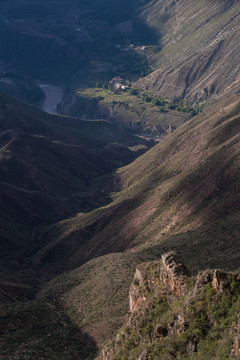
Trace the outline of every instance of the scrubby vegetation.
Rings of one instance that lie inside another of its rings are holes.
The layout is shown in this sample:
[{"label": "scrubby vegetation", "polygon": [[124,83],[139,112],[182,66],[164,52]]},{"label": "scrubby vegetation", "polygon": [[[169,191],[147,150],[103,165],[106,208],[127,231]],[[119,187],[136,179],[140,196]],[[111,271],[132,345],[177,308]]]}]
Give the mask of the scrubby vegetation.
[{"label": "scrubby vegetation", "polygon": [[187,107],[181,102],[182,106],[174,106],[171,109],[172,100],[161,97],[139,90],[133,86],[125,90],[115,90],[109,82],[97,83],[98,87],[93,87],[86,89],[81,89],[77,90],[78,99],[78,103],[70,109],[72,115],[76,115],[80,116],[84,114],[91,118],[95,118],[104,117],[136,133],[155,134],[163,136],[170,132],[183,123],[191,118],[196,112],[193,108]]},{"label": "scrubby vegetation", "polygon": [[239,45],[237,41],[239,29],[239,3],[217,1],[213,4],[211,0],[204,0],[200,3],[196,0],[189,2],[175,2],[170,7],[168,2],[164,0],[153,1],[150,6],[143,6],[138,15],[139,20],[148,24],[150,28],[155,34],[156,43],[145,47],[143,52],[150,59],[156,70],[148,76],[139,80],[138,85],[144,89],[163,96],[171,97],[175,96],[201,103],[209,99],[221,98],[224,93],[228,95],[239,91],[239,81],[232,75],[238,67],[237,55],[239,51]]},{"label": "scrubby vegetation", "polygon": [[[158,259],[165,252],[175,248],[195,275],[201,270],[217,267],[238,271],[239,265],[240,214],[239,94],[202,112],[209,103],[226,95],[239,92],[238,70],[239,62],[239,2],[200,0],[187,1],[79,0],[11,0],[0,3],[0,71],[0,90],[36,104],[43,98],[36,82],[21,74],[66,86],[65,100],[59,108],[67,117],[49,115],[0,94],[0,177],[0,246],[0,358],[8,360],[86,360],[95,358],[103,343],[114,338],[125,321],[128,308],[128,292],[136,266],[145,261]],[[239,282],[234,275],[227,275],[227,286],[221,291],[209,280],[196,287],[196,277],[187,280],[185,293],[180,296],[164,288],[159,280],[141,288],[141,278],[135,278],[132,286],[144,299],[137,312],[133,312],[117,339],[108,346],[114,359],[139,360],[175,359],[216,360],[236,359],[240,356],[234,351],[235,335],[239,333]],[[116,74],[124,78],[133,86],[125,91],[117,91],[109,82]],[[154,135],[161,142],[128,166],[156,142],[146,140],[146,135]],[[156,266],[148,263],[146,274],[155,275]],[[74,119],[68,115],[84,115],[86,120]]]},{"label": "scrubby vegetation", "polygon": [[[178,359],[185,360],[189,359],[204,360],[216,359],[221,360],[236,359],[238,354],[234,352],[234,342],[238,335],[238,317],[240,313],[240,280],[234,275],[217,272],[210,271],[199,274],[197,278],[191,278],[187,280],[185,293],[180,295],[172,290],[168,283],[161,283],[158,270],[160,264],[155,262],[140,270],[141,276],[147,278],[152,285],[150,289],[146,283],[146,288],[142,288],[140,284],[134,281],[133,286],[134,291],[139,293],[138,297],[145,296],[136,310],[129,316],[125,326],[120,331],[114,342],[109,343],[104,351],[108,354],[104,359],[113,360],[134,360],[141,356],[146,360],[169,359]],[[214,276],[222,277],[223,284],[221,289],[214,287]],[[175,282],[179,281],[176,276]]]},{"label": "scrubby vegetation", "polygon": [[13,360],[17,359],[26,360],[30,359],[69,360],[77,359],[81,360],[94,358],[97,350],[95,343],[88,335],[83,333],[79,327],[73,326],[66,316],[52,303],[48,303],[39,301],[34,301],[26,303],[21,302],[5,304],[0,303],[0,317],[1,321],[0,332],[0,353],[3,358],[7,360]]},{"label": "scrubby vegetation", "polygon": [[[237,96],[214,106],[185,124],[163,140],[149,152],[130,165],[119,170],[114,178],[115,192],[111,193],[112,202],[91,212],[73,217],[46,230],[45,237],[53,239],[50,245],[34,256],[41,259],[41,270],[48,273],[56,269],[77,269],[64,276],[61,275],[47,287],[47,293],[56,292],[62,300],[62,305],[71,315],[73,320],[82,325],[82,313],[84,321],[84,330],[97,334],[100,339],[106,340],[107,336],[116,332],[115,323],[122,324],[123,314],[127,312],[127,294],[134,271],[133,267],[144,259],[156,259],[164,252],[170,249],[175,249],[193,272],[211,267],[223,267],[229,270],[237,269],[239,265],[239,256],[237,250],[239,246],[238,235],[240,231],[238,198],[239,194],[239,179],[236,174],[238,161],[238,140],[239,124],[237,120],[239,111],[239,97]],[[84,270],[82,260],[89,260],[90,274],[85,274],[82,279],[80,275]],[[85,311],[83,304],[87,304],[89,298],[96,304]],[[53,255],[50,263],[43,260],[49,253]],[[95,330],[100,318],[102,322],[99,330]],[[102,259],[90,260],[107,253]],[[104,291],[107,282],[109,286],[109,292]],[[119,318],[119,300],[122,305]],[[114,264],[114,272],[110,261],[111,257]],[[122,252],[117,256],[109,254]],[[103,328],[112,330],[105,333]],[[99,280],[105,278],[104,284]],[[126,298],[123,302],[122,292]],[[114,320],[114,312],[118,314]],[[108,274],[108,281],[104,268]]]}]

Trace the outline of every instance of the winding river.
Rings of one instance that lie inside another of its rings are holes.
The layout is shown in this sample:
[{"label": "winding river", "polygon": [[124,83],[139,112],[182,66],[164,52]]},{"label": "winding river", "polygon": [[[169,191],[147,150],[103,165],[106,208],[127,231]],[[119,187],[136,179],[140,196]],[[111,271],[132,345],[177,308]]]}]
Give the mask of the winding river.
[{"label": "winding river", "polygon": [[40,88],[41,88],[45,95],[45,98],[41,107],[42,110],[49,113],[56,114],[58,113],[57,109],[57,105],[62,101],[63,93],[64,95],[64,90],[62,87],[48,84],[44,83],[39,83]]}]

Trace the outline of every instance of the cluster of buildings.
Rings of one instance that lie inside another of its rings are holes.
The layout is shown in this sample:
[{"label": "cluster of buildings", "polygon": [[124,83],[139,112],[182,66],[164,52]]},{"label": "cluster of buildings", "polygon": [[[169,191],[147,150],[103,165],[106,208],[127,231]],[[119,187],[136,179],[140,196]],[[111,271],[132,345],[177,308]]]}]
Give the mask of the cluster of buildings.
[{"label": "cluster of buildings", "polygon": [[129,89],[130,85],[130,82],[128,81],[124,81],[121,77],[118,76],[114,77],[111,81],[110,79],[109,84],[111,84],[112,85],[114,90],[120,91],[124,91],[128,89]]}]

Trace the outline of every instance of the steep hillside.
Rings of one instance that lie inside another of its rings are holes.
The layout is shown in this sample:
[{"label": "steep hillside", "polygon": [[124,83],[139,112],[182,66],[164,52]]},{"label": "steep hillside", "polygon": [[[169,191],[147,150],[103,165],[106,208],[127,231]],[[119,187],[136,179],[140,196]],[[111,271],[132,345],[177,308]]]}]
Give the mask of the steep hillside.
[{"label": "steep hillside", "polygon": [[2,95],[0,99],[0,143],[1,147],[0,166],[1,183],[0,187],[1,199],[1,262],[7,265],[10,259],[12,264],[20,264],[24,261],[24,257],[31,255],[41,246],[38,232],[34,232],[34,226],[50,224],[80,211],[86,211],[94,208],[109,201],[108,189],[103,188],[104,177],[118,167],[131,161],[137,156],[148,149],[153,143],[147,141],[121,131],[105,121],[90,121],[49,115],[35,108],[11,99]]},{"label": "steep hillside", "polygon": [[78,327],[73,325],[66,315],[53,304],[48,302],[34,301],[22,302],[0,303],[0,314],[1,322],[0,333],[1,337],[0,344],[0,353],[2,358],[6,360],[23,359],[32,359],[71,360],[75,359],[80,360],[91,359],[95,358],[97,352],[97,348],[93,339],[85,333]]},{"label": "steep hillside", "polygon": [[[14,246],[6,247],[6,240],[2,245],[6,263],[2,262],[0,292],[3,301],[23,300],[18,304],[14,317],[24,320],[16,323],[11,313],[7,309],[5,304],[1,304],[1,313],[4,319],[4,341],[1,345],[1,352],[9,360],[17,356],[27,356],[34,351],[34,356],[46,358],[46,326],[43,315],[39,315],[38,336],[42,340],[37,346],[35,334],[31,331],[35,320],[32,316],[35,307],[49,311],[49,306],[60,315],[59,322],[52,318],[49,324],[52,336],[51,348],[55,348],[55,340],[61,332],[65,339],[72,339],[72,345],[59,354],[59,350],[54,350],[47,358],[54,359],[64,356],[71,359],[76,343],[74,331],[80,328],[83,335],[83,345],[89,343],[89,348],[83,359],[96,352],[103,342],[114,337],[125,320],[124,316],[128,310],[128,292],[136,266],[144,261],[159,259],[164,252],[175,249],[194,275],[200,270],[222,267],[226,270],[236,270],[239,266],[239,234],[240,230],[239,209],[239,125],[240,96],[236,96],[215,105],[177,129],[153,148],[126,167],[121,168],[116,174],[115,178],[103,183],[101,189],[109,198],[110,203],[91,211],[79,210],[78,215],[50,226],[38,226],[33,233],[22,226],[18,228],[10,223],[8,230],[15,231]],[[68,119],[57,116],[50,116],[31,108],[34,113],[38,115],[38,131],[45,139],[59,139],[60,134],[64,138],[56,142],[66,144],[66,137],[74,133],[73,147],[79,146],[77,142],[84,141],[77,130],[77,119]],[[27,117],[16,128],[22,132],[24,127],[30,137],[33,117]],[[19,109],[11,121],[3,121],[3,128],[18,119]],[[92,139],[106,141],[98,130]],[[6,330],[13,326],[13,320],[15,324],[10,338]],[[24,196],[24,203],[26,207],[34,202],[27,202]],[[6,200],[5,209],[13,203]],[[85,124],[89,126],[93,123],[82,121],[81,126]],[[34,211],[41,211],[41,206],[34,207]],[[62,125],[68,120],[70,128]],[[23,193],[33,195],[29,189]],[[22,206],[18,214],[24,215]],[[63,134],[60,129],[69,129]],[[37,291],[39,295],[31,301]],[[76,355],[76,359],[81,359],[81,355]],[[76,197],[71,198],[72,205]],[[18,282],[15,278],[18,270]],[[9,262],[10,255],[14,262]],[[33,246],[33,235],[36,239]]]},{"label": "steep hillside", "polygon": [[206,101],[209,97],[213,99],[218,99],[238,91],[240,86],[238,54],[240,50],[238,41],[240,8],[239,1],[210,0],[186,2],[182,0],[178,1],[159,0],[148,2],[138,16],[139,21],[143,22],[149,26],[154,32],[157,45],[140,48],[140,51],[147,54],[151,63],[155,66],[156,70],[147,77],[140,80],[137,84],[147,90],[170,97],[183,97],[200,102]]},{"label": "steep hillside", "polygon": [[[77,266],[82,261],[107,253],[129,249],[140,249],[146,246],[152,246],[163,242],[167,244],[170,239],[180,239],[186,243],[190,240],[190,245],[186,251],[195,250],[204,241],[207,246],[200,251],[207,252],[213,248],[217,251],[219,257],[217,261],[222,262],[226,255],[228,264],[237,264],[238,254],[234,252],[234,247],[238,246],[239,208],[238,146],[239,142],[239,94],[211,107],[207,111],[186,123],[129,166],[118,171],[115,178],[115,188],[117,192],[111,194],[113,202],[104,208],[100,208],[89,214],[80,214],[53,227],[47,237],[51,238],[51,245],[41,251],[43,258],[50,252],[58,252],[58,262],[61,258],[60,249],[64,257],[64,262],[67,267]],[[214,260],[216,254],[212,250],[208,257],[208,261]],[[224,254],[220,249],[225,247],[232,254]],[[214,248],[216,243],[221,244],[221,247]],[[80,240],[84,239],[82,246]],[[221,231],[216,230],[221,227]]]},{"label": "steep hillside", "polygon": [[127,296],[136,265],[144,261],[157,259],[165,252],[174,248],[194,275],[200,270],[222,267],[226,270],[237,270],[239,266],[240,245],[239,240],[240,229],[239,210],[239,126],[240,96],[238,95],[211,107],[203,113],[185,124],[169,135],[151,150],[117,172],[114,183],[115,192],[111,193],[112,203],[86,214],[80,213],[75,217],[63,221],[40,233],[47,244],[32,259],[33,263],[47,281],[52,277],[53,272],[61,273],[49,282],[42,282],[39,297],[55,300],[66,312],[74,324],[78,324],[100,344],[114,336],[123,322],[128,306]]},{"label": "steep hillside", "polygon": [[173,252],[162,255],[161,261],[150,262],[139,265],[136,270],[129,294],[130,300],[130,311],[124,326],[120,331],[114,341],[105,346],[99,359],[108,360],[118,359],[124,360],[137,359],[141,360],[174,359],[194,359],[198,360],[211,359],[238,359],[240,352],[239,322],[240,318],[240,303],[239,299],[240,281],[240,275],[235,275],[218,270],[206,270],[200,273],[195,277],[190,277],[190,273]]}]

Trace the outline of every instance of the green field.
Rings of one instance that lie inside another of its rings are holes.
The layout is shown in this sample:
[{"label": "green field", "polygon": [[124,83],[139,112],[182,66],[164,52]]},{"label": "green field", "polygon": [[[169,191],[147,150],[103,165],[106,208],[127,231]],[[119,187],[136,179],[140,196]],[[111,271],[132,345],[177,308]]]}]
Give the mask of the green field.
[{"label": "green field", "polygon": [[198,110],[194,110],[190,105],[182,101],[158,97],[152,94],[133,88],[123,91],[116,91],[115,90],[103,88],[109,86],[106,81],[102,87],[92,87],[85,89],[81,89],[77,90],[77,94],[79,103],[75,110],[74,115],[82,116],[81,112],[86,113],[89,118],[93,116],[97,117],[106,116],[107,110],[112,113],[112,120],[133,131],[139,133],[164,135],[172,131],[196,114]]}]

